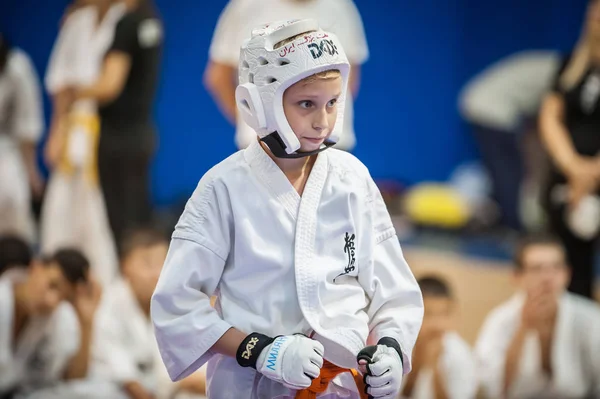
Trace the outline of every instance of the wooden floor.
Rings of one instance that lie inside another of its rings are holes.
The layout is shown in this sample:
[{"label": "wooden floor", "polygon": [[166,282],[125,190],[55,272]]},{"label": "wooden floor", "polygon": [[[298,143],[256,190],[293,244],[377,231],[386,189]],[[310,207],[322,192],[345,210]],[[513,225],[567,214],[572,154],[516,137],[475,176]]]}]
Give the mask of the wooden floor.
[{"label": "wooden floor", "polygon": [[[457,301],[457,321],[456,326],[459,333],[472,344],[474,343],[481,325],[485,317],[490,310],[510,297],[514,292],[511,266],[505,263],[469,258],[456,253],[410,247],[412,248],[404,248],[406,258],[414,273],[417,278],[427,274],[434,274],[445,278],[451,286]],[[600,300],[600,290],[596,295]]]}]

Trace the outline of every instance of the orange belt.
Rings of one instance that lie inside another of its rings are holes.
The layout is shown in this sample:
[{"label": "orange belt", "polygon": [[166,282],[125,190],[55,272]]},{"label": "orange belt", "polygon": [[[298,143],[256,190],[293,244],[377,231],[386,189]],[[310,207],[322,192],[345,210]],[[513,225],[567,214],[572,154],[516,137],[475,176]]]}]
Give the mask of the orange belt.
[{"label": "orange belt", "polygon": [[297,392],[295,399],[317,399],[317,394],[325,392],[330,382],[338,375],[345,372],[351,372],[354,378],[357,387],[361,397],[361,399],[367,399],[368,395],[365,393],[365,385],[362,376],[354,369],[344,369],[334,365],[326,360],[325,360],[319,376],[313,380],[310,387]]}]

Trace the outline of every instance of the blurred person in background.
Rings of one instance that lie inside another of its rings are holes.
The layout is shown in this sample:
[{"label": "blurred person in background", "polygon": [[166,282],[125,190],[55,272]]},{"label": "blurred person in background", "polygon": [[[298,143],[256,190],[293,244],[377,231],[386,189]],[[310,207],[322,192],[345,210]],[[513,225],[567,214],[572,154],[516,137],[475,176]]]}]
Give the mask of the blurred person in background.
[{"label": "blurred person in background", "polygon": [[44,183],[37,161],[36,152],[44,128],[40,85],[38,76],[28,55],[19,49],[12,47],[0,31],[0,233],[12,233],[24,237],[32,244],[36,239],[34,216],[32,210],[32,197],[37,200],[41,199]]},{"label": "blurred person in background", "polygon": [[[531,138],[537,137],[537,126],[536,121],[543,98],[551,88],[553,79],[561,63],[561,55],[555,51],[531,50],[513,54],[498,61],[487,67],[467,82],[459,97],[459,106],[462,116],[470,124],[484,164],[491,178],[493,189],[493,197],[500,209],[501,215],[500,222],[503,226],[519,231],[525,227],[534,228],[541,224],[539,215],[536,219],[532,214],[535,208],[527,207],[527,212],[521,212],[523,202],[532,196],[534,204],[539,204],[539,194],[541,185],[540,172],[545,164],[544,159],[539,159],[539,144]],[[537,215],[544,213],[539,209]]]},{"label": "blurred person in background", "polygon": [[600,224],[600,200],[598,196],[600,181],[600,68],[600,1],[594,0],[589,4],[583,36],[573,52],[565,61],[558,74],[552,92],[545,98],[540,117],[541,137],[553,162],[545,195],[544,203],[548,212],[551,229],[559,236],[566,248],[568,261],[572,268],[572,277],[569,289],[573,292],[589,297],[593,297],[594,279],[594,258]]},{"label": "blurred person in background", "polygon": [[272,21],[311,18],[317,20],[323,29],[335,33],[344,47],[351,66],[349,89],[352,94],[346,101],[344,127],[344,133],[334,148],[350,151],[355,147],[356,140],[354,131],[353,100],[358,94],[361,76],[361,65],[367,61],[369,53],[361,17],[353,1],[348,0],[230,0],[219,18],[210,47],[208,64],[204,73],[204,83],[227,120],[236,125],[235,142],[239,149],[246,148],[256,137],[256,133],[240,118],[236,116],[235,94],[238,78],[239,49],[244,39],[249,38],[253,28]]},{"label": "blurred person in background", "polygon": [[100,73],[104,54],[112,42],[116,25],[125,11],[124,5],[112,0],[90,0],[88,5],[77,9],[66,20],[54,45],[46,74],[46,87],[52,98],[53,107],[50,131],[45,150],[46,161],[51,171],[50,178],[42,210],[41,227],[41,249],[43,254],[52,253],[63,246],[76,247],[85,253],[103,284],[107,284],[115,277],[118,267],[115,245],[110,230],[104,202],[98,180],[97,153],[99,129],[98,105],[96,101],[89,99],[77,99],[74,95],[76,89],[94,83]]},{"label": "blurred person in background", "polygon": [[29,267],[32,261],[32,252],[28,243],[24,240],[17,236],[9,235],[0,236],[0,277],[6,272],[13,269],[17,270]]},{"label": "blurred person in background", "polygon": [[423,295],[425,313],[422,325],[412,357],[413,370],[404,379],[401,398],[426,399],[470,399],[476,396],[478,383],[475,365],[475,360],[470,347],[453,329],[456,303],[452,293],[446,282],[433,276],[419,278],[418,283]]},{"label": "blurred person in background", "polygon": [[99,113],[101,120],[101,127],[98,159],[100,182],[112,231],[117,243],[122,242],[123,231],[148,224],[152,217],[150,194],[150,169],[156,145],[156,132],[153,119],[153,110],[159,78],[163,44],[163,25],[151,0],[122,0],[128,11],[117,24],[114,39],[108,49],[100,75],[93,84],[76,91],[75,96],[79,99],[91,99],[100,104]]},{"label": "blurred person in background", "polygon": [[64,249],[41,261],[35,261],[25,270],[14,270],[0,277],[0,399],[27,397],[35,392],[41,392],[64,380],[79,379],[87,376],[94,316],[101,296],[100,286],[89,273],[89,264],[86,258],[76,250]]},{"label": "blurred person in background", "polygon": [[121,267],[123,278],[118,280],[108,289],[100,307],[97,318],[90,378],[100,381],[109,381],[108,389],[100,394],[100,398],[167,399],[181,396],[174,396],[178,392],[189,396],[204,394],[204,376],[198,372],[178,383],[171,382],[160,356],[150,317],[150,307],[151,299],[166,257],[169,243],[167,237],[159,231],[145,228],[126,232],[123,239],[121,258]]},{"label": "blurred person in background", "polygon": [[476,353],[480,379],[487,398],[600,398],[600,315],[600,306],[591,300],[566,291],[570,275],[564,248],[559,240],[549,237],[528,237],[518,245],[515,255],[515,282],[519,290],[512,298],[492,311],[485,320],[476,344]]}]

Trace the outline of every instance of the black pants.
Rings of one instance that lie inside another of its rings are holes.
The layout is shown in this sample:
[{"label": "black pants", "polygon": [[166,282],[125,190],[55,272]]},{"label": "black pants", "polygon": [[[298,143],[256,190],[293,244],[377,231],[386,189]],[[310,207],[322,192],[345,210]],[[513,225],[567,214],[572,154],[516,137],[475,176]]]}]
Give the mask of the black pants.
[{"label": "black pants", "polygon": [[474,125],[473,130],[483,162],[491,177],[493,193],[493,197],[498,204],[501,212],[501,223],[506,226],[519,231],[522,227],[519,213],[520,191],[521,185],[525,172],[520,147],[520,136],[515,132],[505,132]]},{"label": "black pants", "polygon": [[122,148],[116,152],[114,146],[103,145],[101,140],[98,157],[100,182],[104,197],[109,221],[117,246],[120,250],[123,235],[126,230],[150,224],[152,217],[150,194],[150,170],[153,153],[151,150],[138,150],[124,151]]},{"label": "black pants", "polygon": [[595,252],[597,237],[591,240],[583,240],[572,234],[565,221],[566,206],[562,204],[556,204],[550,199],[552,189],[558,184],[565,184],[564,178],[556,176],[552,178],[546,192],[545,201],[551,229],[558,237],[562,242],[565,248],[568,261],[572,269],[572,277],[568,291],[593,299],[593,292],[595,276],[594,270],[595,262]]}]

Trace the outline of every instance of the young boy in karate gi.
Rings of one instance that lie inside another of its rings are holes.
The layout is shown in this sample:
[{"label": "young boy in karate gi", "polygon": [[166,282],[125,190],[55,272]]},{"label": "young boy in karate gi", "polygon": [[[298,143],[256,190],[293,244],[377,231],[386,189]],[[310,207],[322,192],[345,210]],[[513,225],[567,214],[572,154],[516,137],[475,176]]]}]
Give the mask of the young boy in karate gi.
[{"label": "young boy in karate gi", "polygon": [[[341,133],[349,67],[344,50],[335,35],[322,31],[313,19],[270,23],[255,30],[240,50],[240,82],[235,95],[241,117],[259,134],[253,144],[216,165],[203,177],[175,228],[167,258],[152,300],[151,312],[161,354],[172,380],[181,380],[207,362],[207,397],[223,399],[294,398],[397,398],[403,377],[411,368],[410,356],[423,318],[423,304],[419,287],[405,261],[390,216],[367,168],[352,155],[332,148]],[[214,309],[209,305],[212,293],[218,298]]]},{"label": "young boy in karate gi", "polygon": [[422,277],[418,281],[423,296],[425,312],[423,323],[412,357],[413,363],[413,370],[404,381],[401,398],[428,399],[468,399],[475,398],[477,391],[477,378],[475,368],[475,360],[470,347],[452,328],[454,311],[456,305],[451,291],[446,282],[436,277]]},{"label": "young boy in karate gi", "polygon": [[519,291],[508,301],[492,311],[484,323],[476,347],[476,353],[481,382],[487,398],[600,398],[600,307],[597,303],[566,291],[570,277],[564,247],[557,239],[546,237],[529,237],[519,245],[515,258],[516,267],[515,276]]}]

